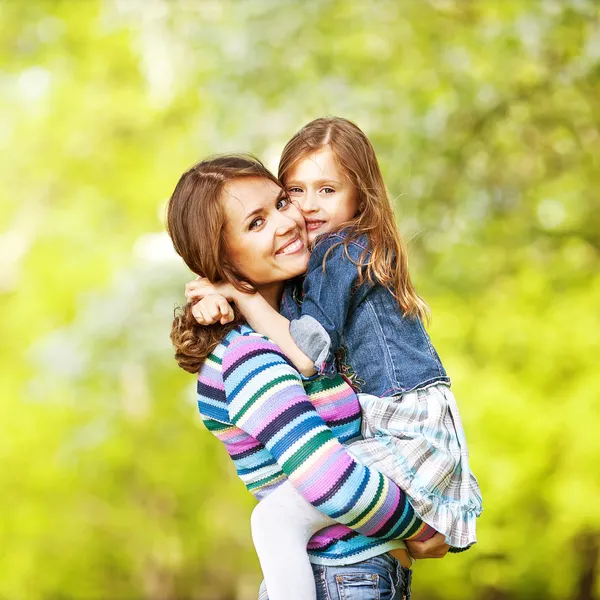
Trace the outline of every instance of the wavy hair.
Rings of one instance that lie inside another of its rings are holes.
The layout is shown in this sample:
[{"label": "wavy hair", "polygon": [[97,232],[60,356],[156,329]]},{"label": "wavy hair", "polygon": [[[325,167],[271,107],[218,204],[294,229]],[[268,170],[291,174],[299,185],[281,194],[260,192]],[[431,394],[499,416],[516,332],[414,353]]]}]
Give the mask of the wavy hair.
[{"label": "wavy hair", "polygon": [[[409,274],[407,250],[397,227],[393,210],[374,149],[366,135],[351,121],[338,117],[326,117],[313,120],[296,133],[284,148],[280,161],[278,175],[284,187],[291,169],[302,159],[324,147],[330,147],[339,168],[358,192],[358,213],[348,224],[348,235],[343,242],[349,260],[348,243],[364,234],[369,245],[356,264],[359,272],[359,284],[366,280],[372,283],[376,281],[388,288],[396,299],[404,314],[418,317],[425,322],[430,318],[429,305],[416,293]],[[325,269],[326,254],[323,265]]]},{"label": "wavy hair", "polygon": [[[222,199],[224,187],[235,179],[258,178],[270,180],[280,186],[279,181],[259,160],[250,155],[223,155],[201,161],[186,171],[180,178],[168,203],[166,214],[166,226],[176,251],[195,274],[208,278],[213,283],[228,281],[241,291],[251,292],[256,291],[251,282],[242,276],[231,261],[223,230],[226,220]],[[234,308],[235,317],[233,322],[223,325],[216,323],[210,326],[202,326],[197,323],[192,313],[192,304],[188,302],[185,306],[176,308],[171,333],[171,339],[175,348],[175,358],[181,368],[192,373],[197,373],[208,356],[228,332],[244,321],[239,312]]]}]

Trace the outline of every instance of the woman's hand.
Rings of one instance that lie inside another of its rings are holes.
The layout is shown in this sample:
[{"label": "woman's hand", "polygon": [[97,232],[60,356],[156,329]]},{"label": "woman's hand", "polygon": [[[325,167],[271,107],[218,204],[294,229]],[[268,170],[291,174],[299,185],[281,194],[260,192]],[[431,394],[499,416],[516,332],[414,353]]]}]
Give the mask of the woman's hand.
[{"label": "woman's hand", "polygon": [[448,551],[449,545],[445,543],[445,539],[444,535],[438,532],[430,539],[422,542],[416,541],[404,541],[407,547],[411,556],[415,559],[434,558],[443,558]]},{"label": "woman's hand", "polygon": [[192,308],[192,313],[198,323],[201,325],[207,326],[219,322],[223,325],[234,320],[234,312],[226,298],[219,294],[211,294],[205,296],[194,304]]}]

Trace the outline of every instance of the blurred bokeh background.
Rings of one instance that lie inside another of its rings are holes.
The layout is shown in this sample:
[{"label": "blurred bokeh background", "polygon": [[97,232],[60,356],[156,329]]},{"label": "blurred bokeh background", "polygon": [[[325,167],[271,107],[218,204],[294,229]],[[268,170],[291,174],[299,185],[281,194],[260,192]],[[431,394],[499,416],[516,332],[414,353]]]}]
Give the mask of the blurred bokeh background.
[{"label": "blurred bokeh background", "polygon": [[453,379],[484,497],[478,545],[465,554],[416,564],[413,595],[421,600],[588,599],[600,597],[600,192],[600,7],[595,0],[375,0],[178,0],[5,0],[0,3],[0,327],[1,376],[0,495],[0,598],[251,600],[261,579],[250,537],[248,520],[253,504],[219,443],[204,430],[195,407],[194,377],[177,369],[168,338],[173,310],[191,276],[173,252],[163,224],[164,205],[181,173],[199,158],[215,152],[252,151],[274,168],[286,140],[309,119],[331,113],[353,119],[373,140],[410,249],[413,279],[433,310],[431,335]]}]

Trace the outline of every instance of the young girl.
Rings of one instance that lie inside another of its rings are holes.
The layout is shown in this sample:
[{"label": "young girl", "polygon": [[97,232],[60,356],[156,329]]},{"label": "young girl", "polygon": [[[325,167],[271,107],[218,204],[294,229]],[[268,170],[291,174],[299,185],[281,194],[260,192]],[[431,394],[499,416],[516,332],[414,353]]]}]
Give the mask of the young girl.
[{"label": "young girl", "polygon": [[[232,315],[222,296],[236,303],[252,328],[275,341],[305,377],[342,373],[360,393],[363,439],[349,448],[361,456],[359,461],[383,473],[399,485],[422,520],[444,535],[452,550],[461,551],[476,542],[475,521],[482,511],[480,489],[470,469],[466,440],[449,379],[423,325],[428,315],[426,303],[415,293],[408,271],[407,253],[399,235],[373,147],[362,131],[348,120],[333,117],[315,120],[304,127],[285,145],[278,175],[290,198],[299,204],[305,218],[310,242],[315,242],[304,282],[288,282],[279,315],[259,294],[244,294],[225,284],[211,288],[203,281],[187,285],[188,299],[202,297],[193,310],[199,323],[227,322]],[[278,556],[277,534],[283,528],[296,528],[300,540],[308,541],[313,533],[333,522],[303,500],[291,486],[284,485],[257,506],[252,519],[252,529],[270,600],[276,600],[293,576],[298,561],[308,561],[307,554],[283,561]],[[302,592],[294,590],[296,598],[314,598],[314,581],[309,581]],[[261,220],[259,216],[249,226],[260,230]]]}]

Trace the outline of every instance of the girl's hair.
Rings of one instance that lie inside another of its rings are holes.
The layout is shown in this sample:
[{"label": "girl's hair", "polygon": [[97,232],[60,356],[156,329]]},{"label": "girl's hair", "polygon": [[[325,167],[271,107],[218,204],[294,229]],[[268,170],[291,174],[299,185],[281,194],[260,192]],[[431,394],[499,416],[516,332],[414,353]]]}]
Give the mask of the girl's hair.
[{"label": "girl's hair", "polygon": [[416,292],[409,276],[407,250],[396,225],[393,208],[386,190],[381,171],[372,145],[365,134],[353,123],[341,117],[326,117],[313,120],[296,133],[283,150],[279,166],[279,178],[285,187],[290,170],[302,159],[324,147],[330,147],[338,166],[358,192],[358,214],[349,224],[348,236],[341,242],[349,259],[348,244],[365,233],[368,243],[367,248],[358,261],[359,284],[366,280],[372,283],[376,281],[390,289],[405,314],[416,316],[425,321],[429,321],[429,307]]},{"label": "girl's hair", "polygon": [[[238,289],[248,292],[256,291],[251,282],[244,278],[231,262],[223,230],[226,220],[222,199],[224,187],[232,181],[247,178],[262,178],[280,184],[273,174],[257,159],[249,155],[223,155],[203,160],[192,167],[181,176],[168,203],[166,217],[166,226],[176,251],[193,272],[214,282],[228,281]],[[175,358],[182,369],[194,373],[198,372],[203,362],[228,332],[244,320],[236,310],[234,321],[224,326],[217,323],[208,327],[198,325],[192,313],[192,303],[176,308],[171,333],[171,339],[175,347]]]}]

